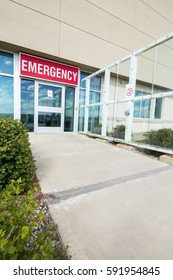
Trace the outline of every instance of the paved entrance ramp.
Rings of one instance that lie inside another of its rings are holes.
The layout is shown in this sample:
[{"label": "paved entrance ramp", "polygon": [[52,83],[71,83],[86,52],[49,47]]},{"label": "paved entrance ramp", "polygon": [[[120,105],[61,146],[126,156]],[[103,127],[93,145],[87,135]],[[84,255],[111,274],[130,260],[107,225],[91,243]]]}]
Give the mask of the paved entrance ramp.
[{"label": "paved entrance ramp", "polygon": [[43,193],[53,193],[54,198],[50,203],[50,210],[54,221],[58,224],[60,233],[63,240],[64,244],[69,246],[69,254],[71,254],[73,259],[173,259],[173,253],[172,249],[173,245],[173,168],[169,165],[139,154],[134,152],[123,150],[110,144],[99,142],[85,136],[72,134],[50,135],[36,135],[30,135],[32,149],[36,159],[38,168],[37,173]]}]

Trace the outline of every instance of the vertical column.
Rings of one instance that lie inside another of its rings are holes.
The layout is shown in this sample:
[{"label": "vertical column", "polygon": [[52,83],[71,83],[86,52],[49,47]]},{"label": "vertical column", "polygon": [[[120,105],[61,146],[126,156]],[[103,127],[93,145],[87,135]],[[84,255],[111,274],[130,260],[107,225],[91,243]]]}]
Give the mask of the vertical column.
[{"label": "vertical column", "polygon": [[104,86],[104,93],[103,100],[102,117],[102,129],[101,134],[102,136],[106,136],[107,132],[108,115],[108,104],[107,104],[109,100],[109,94],[110,78],[110,69],[108,68],[107,67],[105,71]]},{"label": "vertical column", "polygon": [[[128,102],[127,103],[127,108],[128,114],[126,118],[126,122],[125,137],[125,141],[131,141],[132,134],[133,116],[134,106],[134,102],[133,97],[131,100],[130,98]],[[132,87],[135,93],[136,82],[137,64],[137,56],[133,54],[132,53],[131,59],[130,70],[129,83]]]},{"label": "vertical column", "polygon": [[15,53],[14,56],[14,119],[20,119],[21,117],[21,102],[20,85],[19,68],[19,54]]},{"label": "vertical column", "polygon": [[84,132],[87,133],[88,131],[88,125],[89,109],[89,101],[90,85],[90,79],[86,79],[86,89],[85,104],[85,109],[84,124]]}]

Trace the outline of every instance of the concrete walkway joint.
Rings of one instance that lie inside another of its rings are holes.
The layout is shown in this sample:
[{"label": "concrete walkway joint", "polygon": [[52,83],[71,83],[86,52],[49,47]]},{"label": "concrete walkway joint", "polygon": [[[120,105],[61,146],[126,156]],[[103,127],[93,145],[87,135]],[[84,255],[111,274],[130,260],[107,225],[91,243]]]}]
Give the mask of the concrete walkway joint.
[{"label": "concrete walkway joint", "polygon": [[57,224],[64,244],[69,246],[69,254],[72,255],[72,259],[104,259],[173,259],[173,170],[173,166],[134,152],[121,149],[113,145],[96,141],[85,136],[70,134],[53,135],[31,134],[30,136],[31,146],[37,162],[37,174],[41,186],[42,192],[50,194],[55,197],[49,202],[49,207],[52,217]]}]

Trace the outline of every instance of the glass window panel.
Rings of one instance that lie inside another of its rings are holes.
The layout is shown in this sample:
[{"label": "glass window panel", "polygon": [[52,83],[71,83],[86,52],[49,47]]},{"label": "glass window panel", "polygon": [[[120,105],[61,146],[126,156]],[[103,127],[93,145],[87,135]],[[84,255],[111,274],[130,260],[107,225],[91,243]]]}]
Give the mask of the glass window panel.
[{"label": "glass window panel", "polygon": [[89,107],[89,111],[88,124],[88,131],[91,132],[94,125],[94,108],[93,107]]},{"label": "glass window panel", "polygon": [[57,113],[45,112],[39,112],[38,115],[38,126],[41,127],[60,127],[61,125],[61,113]]},{"label": "glass window panel", "polygon": [[89,103],[92,104],[96,102],[94,102],[95,100],[95,92],[94,91],[90,91],[89,96]]},{"label": "glass window panel", "polygon": [[65,91],[65,108],[64,125],[64,131],[73,131],[74,119],[74,109],[75,93],[75,88],[71,87],[67,87]]},{"label": "glass window panel", "polygon": [[99,103],[100,101],[100,92],[90,91],[89,102],[90,104]]},{"label": "glass window panel", "polygon": [[155,114],[154,115],[155,119],[161,119],[162,105],[162,100],[164,99],[160,98],[158,98],[156,99],[155,108]]},{"label": "glass window panel", "polygon": [[135,117],[139,118],[140,108],[140,101],[135,101],[134,104],[134,117]]},{"label": "glass window panel", "polygon": [[[150,108],[151,100],[149,99],[145,99],[147,100],[138,100],[134,102],[134,112],[133,116],[137,118],[149,118],[150,114]],[[147,94],[147,93],[139,91],[136,91],[135,93],[135,97],[143,96]]]},{"label": "glass window panel", "polygon": [[12,77],[0,76],[0,117],[6,118],[11,117],[13,118],[14,114],[14,104],[13,87],[13,79]]},{"label": "glass window panel", "polygon": [[[81,105],[85,105],[85,101],[86,89],[85,91],[86,85],[86,81],[82,81],[82,79],[88,77],[86,76],[90,75],[89,73],[81,72],[80,79],[80,87],[81,87],[79,91],[79,118],[78,127],[79,131],[83,131],[84,129],[84,118],[85,110],[84,108],[80,108]],[[99,76],[97,76],[92,78],[91,77],[90,84],[89,103],[91,104],[98,103],[100,102],[100,98],[101,82],[101,77]],[[99,112],[98,108],[95,107],[95,109],[89,108],[89,113],[90,117],[89,118],[88,129],[91,130],[91,128],[93,125],[97,125],[99,117]]]},{"label": "glass window panel", "polygon": [[86,80],[84,81],[81,80],[85,78],[90,75],[88,74],[90,73],[81,72],[80,75],[80,87],[85,88],[86,88]]},{"label": "glass window panel", "polygon": [[85,105],[85,98],[86,90],[84,89],[80,89],[79,94],[79,105]]},{"label": "glass window panel", "polygon": [[140,117],[143,118],[149,118],[150,110],[150,100],[142,100],[141,104],[141,108]]},{"label": "glass window panel", "polygon": [[96,106],[92,107],[89,107],[89,112],[88,127],[88,131],[91,131],[93,133],[100,134],[100,132],[98,132],[98,130],[101,131],[101,127],[99,123],[100,110],[100,106]]},{"label": "glass window panel", "polygon": [[13,75],[13,54],[8,53],[0,51],[0,73],[9,74]]},{"label": "glass window panel", "polygon": [[85,89],[80,89],[79,94],[79,105],[85,105],[85,96],[86,92]]},{"label": "glass window panel", "polygon": [[95,76],[91,78],[90,83],[90,89],[95,90],[99,90],[97,91],[101,90],[101,77],[97,76]]},{"label": "glass window panel", "polygon": [[100,92],[95,92],[95,103],[99,103],[100,101]]},{"label": "glass window panel", "polygon": [[39,84],[39,89],[38,104],[39,106],[56,107],[61,107],[62,89],[59,87],[52,86],[41,84]]},{"label": "glass window panel", "polygon": [[85,98],[86,90],[84,89],[80,89],[79,92],[79,109],[78,124],[78,130],[80,131],[84,131],[84,114],[85,110],[84,108],[80,108],[81,105],[85,105]]},{"label": "glass window panel", "polygon": [[[100,91],[101,89],[101,77],[99,76],[95,76],[91,78],[90,81],[90,89],[92,90],[96,90]],[[86,80],[84,81],[81,80],[83,79],[90,75],[90,73],[81,72],[80,77],[80,87],[82,88],[86,88]]]},{"label": "glass window panel", "polygon": [[84,121],[85,109],[83,108],[79,108],[79,115],[78,130],[80,131],[84,131]]},{"label": "glass window panel", "polygon": [[30,132],[33,132],[34,130],[34,81],[21,79],[21,119],[26,125]]}]

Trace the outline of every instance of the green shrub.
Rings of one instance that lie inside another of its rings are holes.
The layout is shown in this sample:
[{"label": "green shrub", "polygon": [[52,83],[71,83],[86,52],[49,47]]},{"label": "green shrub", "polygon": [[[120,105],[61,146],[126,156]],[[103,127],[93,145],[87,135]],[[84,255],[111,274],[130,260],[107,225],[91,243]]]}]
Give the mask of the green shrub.
[{"label": "green shrub", "polygon": [[113,137],[115,138],[124,139],[125,137],[125,125],[117,125],[114,129],[113,133]]},{"label": "green shrub", "polygon": [[97,123],[99,124],[94,124],[91,131],[92,133],[101,135],[102,125],[103,124],[101,124]]},{"label": "green shrub", "polygon": [[26,260],[33,259],[41,260],[50,259],[65,259],[65,251],[62,250],[58,244],[57,237],[53,235],[55,232],[53,226],[48,227],[45,214],[44,213],[44,208],[39,206],[39,195],[38,188],[34,187],[32,191],[31,190],[26,193],[21,195],[20,192],[22,190],[23,186],[21,179],[19,179],[16,181],[12,180],[10,184],[6,186],[6,188],[1,191],[0,196],[0,260]]},{"label": "green shrub", "polygon": [[144,134],[147,144],[148,144],[161,147],[173,149],[173,130],[168,128],[165,128],[157,130],[152,130]]},{"label": "green shrub", "polygon": [[28,134],[27,130],[22,122],[17,120],[7,119],[0,119],[0,190],[2,190],[8,184],[9,184],[12,179],[17,180],[18,178],[22,178],[22,181],[24,190],[29,190],[32,186],[35,175],[35,164],[30,147],[28,139]]}]

